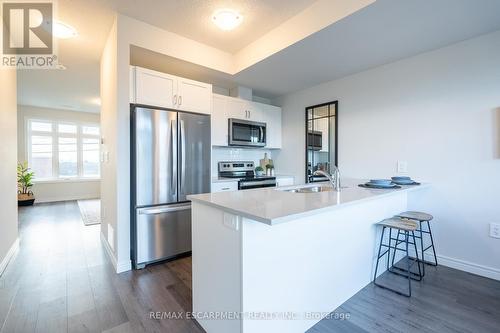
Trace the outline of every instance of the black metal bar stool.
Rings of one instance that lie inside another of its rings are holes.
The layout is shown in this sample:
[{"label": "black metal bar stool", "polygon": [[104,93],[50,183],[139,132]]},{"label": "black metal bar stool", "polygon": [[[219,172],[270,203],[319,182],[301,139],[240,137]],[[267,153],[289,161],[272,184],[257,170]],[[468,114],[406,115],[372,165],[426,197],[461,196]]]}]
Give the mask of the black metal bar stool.
[{"label": "black metal bar stool", "polygon": [[[423,212],[413,211],[406,211],[395,216],[401,218],[415,221],[419,223],[419,227],[416,231],[418,236],[416,238],[420,239],[421,257],[420,255],[423,268],[422,269],[423,275],[425,275],[425,264],[433,266],[437,266],[438,265],[436,253],[431,228],[429,222],[433,219],[432,215]],[[426,261],[425,258],[425,252],[432,249],[434,260],[434,262]],[[424,234],[428,234],[430,241],[430,245],[424,248]],[[426,223],[427,227],[427,231],[423,231],[423,224]]]},{"label": "black metal bar stool", "polygon": [[[416,221],[394,217],[382,221],[377,224],[383,226],[381,235],[376,265],[373,282],[377,286],[407,297],[411,297],[411,280],[421,281],[423,275],[420,268],[420,261],[418,255],[416,239],[414,233],[418,227]],[[380,259],[385,256],[387,255],[386,265],[389,272],[395,274],[408,278],[408,293],[377,283],[377,273]],[[406,268],[402,268],[394,266],[394,258],[398,250],[406,253]],[[409,244],[412,244],[415,248],[417,258],[413,259],[409,257]],[[388,243],[384,243],[384,237],[386,228],[389,230]],[[418,274],[411,271],[412,266],[417,262],[418,270]],[[396,239],[392,235],[393,230],[398,230],[398,235]],[[391,268],[390,263],[391,249],[394,250]],[[398,246],[403,243],[406,245],[403,249]],[[400,238],[401,233],[405,237],[401,240]],[[382,246],[386,249],[382,253]],[[395,246],[392,245],[392,241],[395,241]],[[412,240],[410,242],[410,235]]]}]

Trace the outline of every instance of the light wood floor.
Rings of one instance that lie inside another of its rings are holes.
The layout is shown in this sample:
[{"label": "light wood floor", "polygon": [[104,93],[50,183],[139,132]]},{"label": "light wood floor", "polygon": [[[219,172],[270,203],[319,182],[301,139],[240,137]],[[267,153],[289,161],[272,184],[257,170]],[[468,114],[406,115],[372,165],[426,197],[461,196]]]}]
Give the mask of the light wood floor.
[{"label": "light wood floor", "polygon": [[[20,209],[20,251],[0,279],[0,332],[155,332],[186,333],[203,331],[194,321],[186,320],[150,319],[150,312],[191,311],[191,259],[187,258],[149,267],[144,270],[115,274],[100,242],[99,226],[83,226],[76,201],[41,205]],[[488,279],[440,266],[436,268],[428,267],[424,281],[414,284],[413,297],[408,299],[371,285],[366,287],[335,311],[347,315],[348,319],[323,319],[307,333],[357,332],[500,332],[500,282]]]}]

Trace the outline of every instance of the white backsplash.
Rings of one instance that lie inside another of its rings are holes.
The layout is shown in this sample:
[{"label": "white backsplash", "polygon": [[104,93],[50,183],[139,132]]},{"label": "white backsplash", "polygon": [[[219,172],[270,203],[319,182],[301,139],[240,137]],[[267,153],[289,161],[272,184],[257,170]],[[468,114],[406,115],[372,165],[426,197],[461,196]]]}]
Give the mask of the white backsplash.
[{"label": "white backsplash", "polygon": [[218,162],[223,161],[253,161],[256,167],[260,164],[260,159],[264,159],[264,154],[267,153],[268,158],[272,160],[272,150],[266,149],[255,149],[220,147],[212,147],[212,175],[213,177],[217,176],[218,170]]}]

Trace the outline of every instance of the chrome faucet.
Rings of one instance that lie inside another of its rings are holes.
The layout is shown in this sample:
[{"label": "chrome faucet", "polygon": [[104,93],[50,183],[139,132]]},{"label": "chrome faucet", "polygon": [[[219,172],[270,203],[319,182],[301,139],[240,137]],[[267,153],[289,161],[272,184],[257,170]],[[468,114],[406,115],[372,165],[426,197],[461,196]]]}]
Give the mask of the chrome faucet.
[{"label": "chrome faucet", "polygon": [[335,191],[339,192],[341,191],[340,178],[340,172],[338,167],[334,166],[333,165],[334,170],[333,171],[333,176],[326,172],[322,170],[316,170],[313,175],[321,175],[327,177]]}]

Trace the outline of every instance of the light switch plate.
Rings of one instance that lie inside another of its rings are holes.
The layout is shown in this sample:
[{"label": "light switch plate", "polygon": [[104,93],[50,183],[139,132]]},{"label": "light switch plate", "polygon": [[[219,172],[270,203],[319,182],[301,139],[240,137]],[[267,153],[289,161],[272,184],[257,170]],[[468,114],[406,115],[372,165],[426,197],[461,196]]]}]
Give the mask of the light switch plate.
[{"label": "light switch plate", "polygon": [[494,223],[490,223],[490,237],[496,238],[500,238],[500,224]]},{"label": "light switch plate", "polygon": [[407,173],[408,171],[408,165],[407,161],[398,161],[397,164],[397,172],[400,173]]}]

